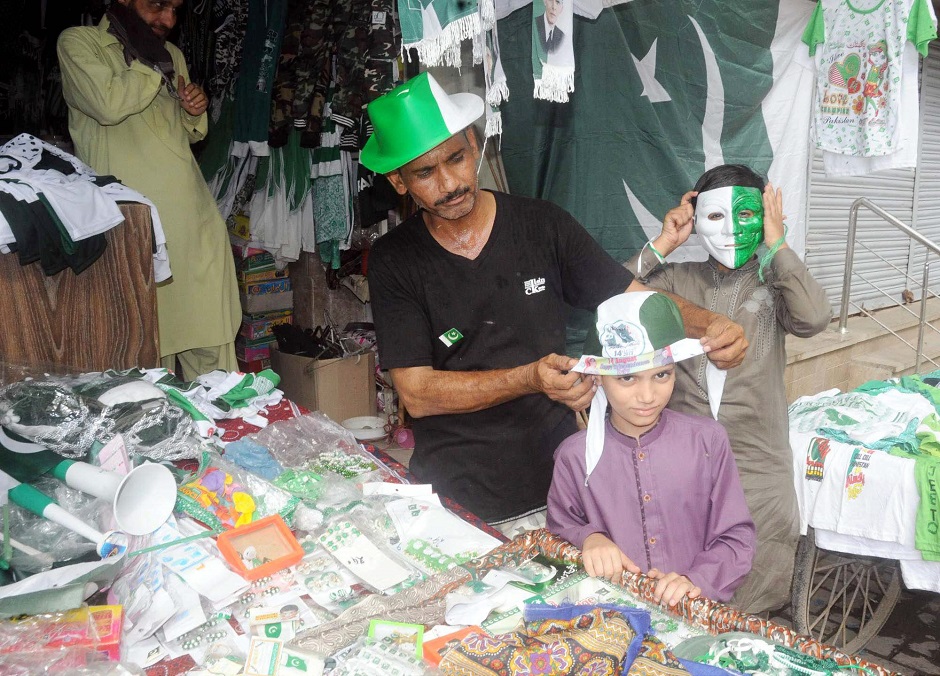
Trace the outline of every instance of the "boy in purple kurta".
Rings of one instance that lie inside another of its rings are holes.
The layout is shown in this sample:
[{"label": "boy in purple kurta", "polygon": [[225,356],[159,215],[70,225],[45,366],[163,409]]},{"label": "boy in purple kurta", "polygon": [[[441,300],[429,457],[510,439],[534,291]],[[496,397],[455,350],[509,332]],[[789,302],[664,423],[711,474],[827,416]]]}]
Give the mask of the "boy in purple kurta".
[{"label": "boy in purple kurta", "polygon": [[633,292],[618,295],[599,305],[595,333],[590,336],[576,371],[599,377],[600,384],[593,400],[588,428],[566,439],[556,451],[553,479],[548,498],[547,529],[581,548],[587,573],[617,581],[623,571],[642,572],[657,580],[655,600],[674,606],[685,594],[727,602],[750,570],[754,554],[756,536],[725,429],[714,420],[666,410],[675,382],[675,362],[701,354],[700,342],[686,339],[682,320],[674,303],[665,295],[653,292]]}]

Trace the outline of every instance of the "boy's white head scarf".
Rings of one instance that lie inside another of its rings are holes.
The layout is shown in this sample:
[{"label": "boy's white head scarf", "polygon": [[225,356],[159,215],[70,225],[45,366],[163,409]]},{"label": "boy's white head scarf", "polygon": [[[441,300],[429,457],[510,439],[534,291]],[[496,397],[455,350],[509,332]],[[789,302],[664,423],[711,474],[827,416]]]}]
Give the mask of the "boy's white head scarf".
[{"label": "boy's white head scarf", "polygon": [[[584,353],[573,370],[588,375],[625,375],[671,364],[705,353],[699,340],[685,337],[685,329],[678,307],[667,295],[651,291],[622,293],[609,299],[598,306],[595,323],[585,342]],[[598,387],[591,404],[586,443],[586,485],[603,452],[606,415],[608,403],[603,387]],[[715,387],[713,375],[708,371],[710,401]],[[709,361],[708,368],[718,374],[723,388],[724,372],[718,371]],[[717,406],[713,405],[713,415],[717,418]],[[717,391],[717,399],[720,403],[721,392]]]}]

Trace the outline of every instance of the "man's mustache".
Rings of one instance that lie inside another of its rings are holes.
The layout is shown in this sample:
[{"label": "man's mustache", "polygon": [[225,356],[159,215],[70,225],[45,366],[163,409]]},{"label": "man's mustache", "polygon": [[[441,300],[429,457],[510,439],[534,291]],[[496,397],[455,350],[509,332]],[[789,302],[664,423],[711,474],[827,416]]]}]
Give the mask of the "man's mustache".
[{"label": "man's mustache", "polygon": [[444,204],[461,196],[468,193],[471,190],[469,186],[464,186],[446,195],[442,198],[435,202],[435,206],[439,206]]}]

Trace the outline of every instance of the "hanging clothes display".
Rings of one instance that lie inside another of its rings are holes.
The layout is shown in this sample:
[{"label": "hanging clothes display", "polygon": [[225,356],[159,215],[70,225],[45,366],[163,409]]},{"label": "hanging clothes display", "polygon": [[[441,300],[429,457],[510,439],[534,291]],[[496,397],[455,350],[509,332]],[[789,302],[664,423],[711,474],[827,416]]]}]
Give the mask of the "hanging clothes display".
[{"label": "hanging clothes display", "polygon": [[248,0],[214,0],[212,18],[214,27],[213,64],[211,70],[212,75],[206,88],[210,101],[210,115],[213,122],[219,121],[222,103],[234,99],[234,88],[241,65],[244,38],[247,27],[248,11]]},{"label": "hanging clothes display", "polygon": [[[936,28],[930,5],[926,0],[820,0],[802,38],[815,58],[818,76],[814,132],[817,147],[825,151],[858,157],[884,156],[897,151],[901,132],[900,120],[904,106],[917,106],[916,90],[903,87],[902,78],[916,77],[917,73],[903,70],[905,42],[911,41],[922,55],[926,54],[928,42],[936,37]],[[902,100],[902,94],[915,92],[914,100]]]},{"label": "hanging clothes display", "polygon": [[270,104],[287,12],[287,0],[253,0],[249,2],[247,30],[245,35],[241,67],[235,87],[235,115],[233,125],[233,154],[244,156],[248,154],[268,155],[268,124],[270,116]]},{"label": "hanging clothes display", "polygon": [[[392,88],[397,71],[395,64],[398,54],[394,0],[278,0],[268,3],[245,0],[217,0],[213,21],[226,6],[234,12],[216,28],[213,91],[213,129],[199,162],[224,219],[240,214],[250,217],[250,245],[271,252],[280,267],[298,259],[301,251],[315,251],[318,245],[325,260],[338,266],[340,251],[350,248],[357,217],[359,182],[357,154],[364,140],[362,130],[367,127],[365,105]],[[231,78],[238,62],[242,66],[233,87]],[[239,7],[247,12],[247,20],[242,23]],[[370,213],[370,224],[383,219]],[[385,204],[371,199],[368,204]]]}]

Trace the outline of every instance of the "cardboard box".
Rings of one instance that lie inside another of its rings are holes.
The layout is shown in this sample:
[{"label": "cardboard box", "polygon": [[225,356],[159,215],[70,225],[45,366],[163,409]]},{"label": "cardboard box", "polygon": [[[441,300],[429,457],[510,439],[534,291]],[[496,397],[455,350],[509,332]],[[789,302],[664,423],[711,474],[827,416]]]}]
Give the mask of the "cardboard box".
[{"label": "cardboard box", "polygon": [[239,285],[244,286],[258,282],[271,281],[271,280],[289,278],[289,268],[278,270],[272,267],[272,269],[250,272],[246,272],[241,270],[237,271],[237,278]]},{"label": "cardboard box", "polygon": [[269,252],[251,247],[246,244],[240,245],[232,242],[232,248],[236,270],[246,273],[252,273],[276,269],[275,262],[273,255]]},{"label": "cardboard box", "polygon": [[271,350],[271,368],[282,378],[279,387],[289,399],[311,410],[319,410],[338,423],[351,417],[376,415],[375,358],[372,352],[355,357],[339,359],[315,360],[309,357],[287,354]]},{"label": "cardboard box", "polygon": [[249,296],[263,295],[287,292],[292,289],[291,280],[288,276],[288,278],[270,280],[240,285],[240,289],[241,293]]},{"label": "cardboard box", "polygon": [[291,310],[283,310],[257,315],[243,315],[243,320],[238,334],[249,340],[256,340],[262,338],[270,338],[273,334],[273,327],[280,324],[291,324],[293,320],[293,314]]},{"label": "cardboard box", "polygon": [[256,295],[240,294],[240,299],[243,312],[250,314],[255,314],[293,308],[293,291],[285,291],[278,293],[271,293]]},{"label": "cardboard box", "polygon": [[250,218],[242,213],[231,216],[230,224],[231,231],[237,236],[246,240],[249,240],[251,236],[250,231]]},{"label": "cardboard box", "polygon": [[276,340],[272,338],[265,338],[250,341],[241,336],[237,336],[235,342],[235,348],[236,358],[245,362],[252,362],[267,359],[269,359],[272,351],[276,350]]},{"label": "cardboard box", "polygon": [[238,370],[243,373],[257,373],[272,366],[269,358],[247,362],[237,358]]}]

